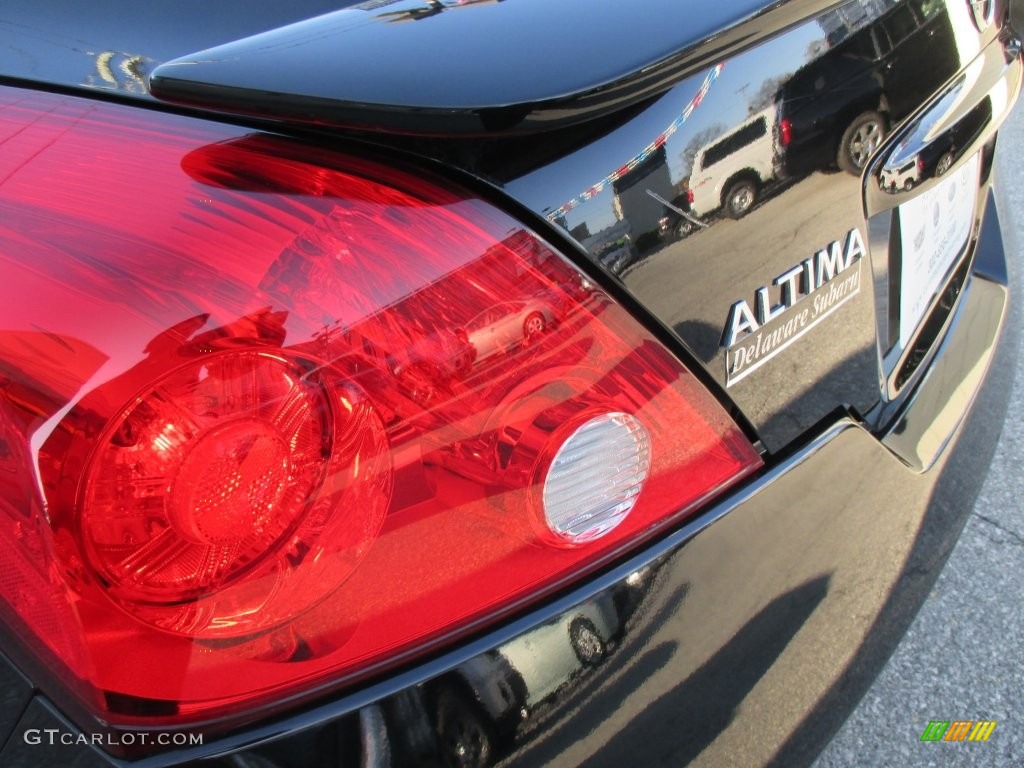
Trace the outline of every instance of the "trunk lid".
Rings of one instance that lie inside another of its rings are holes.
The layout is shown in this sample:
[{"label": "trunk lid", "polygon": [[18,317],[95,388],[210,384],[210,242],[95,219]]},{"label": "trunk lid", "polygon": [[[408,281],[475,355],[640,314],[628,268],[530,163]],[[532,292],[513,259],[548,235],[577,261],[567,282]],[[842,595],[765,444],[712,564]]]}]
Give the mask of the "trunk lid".
[{"label": "trunk lid", "polygon": [[[969,0],[856,0],[842,4],[798,0],[764,7],[758,2],[670,10],[660,2],[619,6],[596,23],[577,0],[531,6],[529,2],[374,2],[341,4],[348,66],[317,80],[299,66],[309,59],[308,39],[292,40],[278,59],[242,40],[204,57],[204,49],[339,8],[339,3],[301,2],[271,10],[225,1],[211,15],[206,4],[130,6],[85,20],[49,15],[36,4],[14,0],[0,26],[0,73],[22,79],[111,91],[146,100],[145,80],[160,63],[183,55],[171,98],[227,111],[319,125],[330,136],[344,126],[375,130],[377,138],[461,168],[501,188],[548,225],[550,237],[588,258],[718,384],[719,396],[747,418],[769,450],[778,450],[841,410],[865,419],[880,431],[909,392],[957,300],[985,194],[988,141],[1016,91],[1011,83],[993,98],[987,89],[1006,74],[988,65],[972,82],[955,85],[966,67],[997,47],[1007,69],[1013,58],[999,27],[1001,6],[981,15]],[[919,235],[934,252],[943,238],[959,239],[938,260],[902,267]],[[918,119],[926,104],[944,112],[933,137]],[[913,161],[872,169],[868,161],[882,157]],[[556,29],[562,47],[533,48]],[[215,88],[215,98],[197,98],[189,84]]]}]

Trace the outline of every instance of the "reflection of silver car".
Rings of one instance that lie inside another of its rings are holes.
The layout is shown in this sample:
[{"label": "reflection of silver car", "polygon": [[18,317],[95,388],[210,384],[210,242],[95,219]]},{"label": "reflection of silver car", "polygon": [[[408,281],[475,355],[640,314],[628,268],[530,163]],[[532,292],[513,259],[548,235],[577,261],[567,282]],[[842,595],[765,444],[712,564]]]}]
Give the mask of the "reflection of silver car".
[{"label": "reflection of silver car", "polygon": [[605,243],[596,249],[595,253],[599,263],[614,274],[620,274],[631,264],[636,260],[636,253],[633,248],[632,241],[627,234],[613,241]]},{"label": "reflection of silver car", "polygon": [[499,648],[466,661],[432,687],[437,729],[442,736],[441,746],[447,765],[480,768],[497,762],[522,723],[539,717],[576,683],[586,680],[589,672],[602,665],[616,649],[626,625],[648,593],[655,569],[645,567],[629,575],[621,586],[509,641]]},{"label": "reflection of silver car", "polygon": [[529,710],[555,693],[585,668],[595,666],[603,661],[608,651],[608,645],[619,629],[620,621],[610,600],[582,606],[578,612],[561,617],[558,621],[548,623],[505,645],[500,650],[501,655],[522,678],[525,685],[526,699],[523,703]]},{"label": "reflection of silver car", "polygon": [[483,768],[494,764],[521,722],[529,718],[538,706],[549,700],[586,669],[600,664],[605,658],[610,641],[622,624],[610,599],[584,606],[568,618],[543,625],[502,647],[500,651],[481,655],[460,666],[455,674],[445,678],[434,688],[435,720],[445,764],[462,768]]},{"label": "reflection of silver car", "polygon": [[502,302],[486,309],[467,323],[465,330],[469,343],[475,349],[477,361],[502,353],[513,347],[530,341],[541,334],[555,322],[556,318],[550,305],[541,299],[534,298],[525,300]]}]

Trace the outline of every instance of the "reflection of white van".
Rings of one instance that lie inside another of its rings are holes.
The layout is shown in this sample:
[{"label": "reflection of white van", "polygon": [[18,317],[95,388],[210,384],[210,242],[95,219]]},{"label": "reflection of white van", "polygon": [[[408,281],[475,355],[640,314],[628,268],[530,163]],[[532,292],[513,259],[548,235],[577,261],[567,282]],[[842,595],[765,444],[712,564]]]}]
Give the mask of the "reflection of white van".
[{"label": "reflection of white van", "polygon": [[773,105],[751,117],[736,129],[699,149],[694,158],[690,179],[690,209],[696,216],[705,216],[720,208],[732,218],[740,218],[749,212],[759,197],[763,186],[776,177],[776,107]]}]

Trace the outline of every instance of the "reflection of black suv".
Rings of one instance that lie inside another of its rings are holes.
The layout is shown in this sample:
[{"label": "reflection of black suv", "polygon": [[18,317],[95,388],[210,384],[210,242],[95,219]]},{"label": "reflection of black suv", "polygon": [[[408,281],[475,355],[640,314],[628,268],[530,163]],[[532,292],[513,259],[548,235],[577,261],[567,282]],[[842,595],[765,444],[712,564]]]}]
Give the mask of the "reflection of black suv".
[{"label": "reflection of black suv", "polygon": [[877,148],[891,124],[906,117],[913,108],[956,72],[955,61],[940,61],[927,51],[953,44],[953,29],[944,4],[928,0],[908,0],[889,10],[873,22],[835,44],[829,51],[799,70],[779,88],[781,142],[785,175],[796,176],[837,166],[853,174],[861,173],[871,153]]}]

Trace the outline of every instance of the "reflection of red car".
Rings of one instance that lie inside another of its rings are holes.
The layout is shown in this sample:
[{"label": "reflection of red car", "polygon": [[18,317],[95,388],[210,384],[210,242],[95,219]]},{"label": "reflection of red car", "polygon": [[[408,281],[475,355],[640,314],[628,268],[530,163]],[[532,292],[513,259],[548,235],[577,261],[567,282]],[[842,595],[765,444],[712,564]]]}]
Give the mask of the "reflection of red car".
[{"label": "reflection of red car", "polygon": [[475,359],[478,361],[506,351],[520,344],[527,343],[544,332],[557,321],[554,312],[549,303],[537,298],[527,300],[502,302],[483,311],[467,323],[465,331],[469,343],[475,351]]}]

